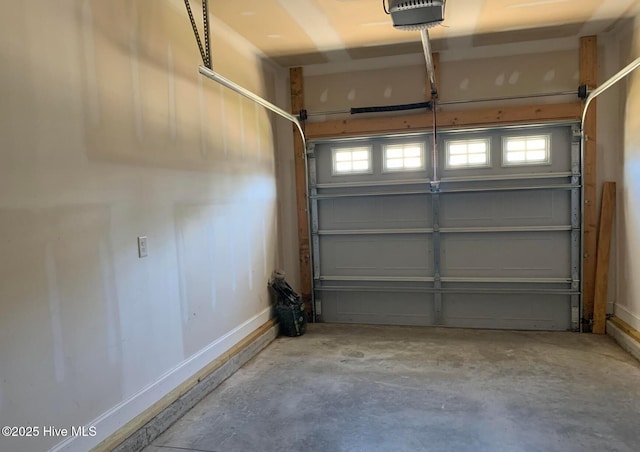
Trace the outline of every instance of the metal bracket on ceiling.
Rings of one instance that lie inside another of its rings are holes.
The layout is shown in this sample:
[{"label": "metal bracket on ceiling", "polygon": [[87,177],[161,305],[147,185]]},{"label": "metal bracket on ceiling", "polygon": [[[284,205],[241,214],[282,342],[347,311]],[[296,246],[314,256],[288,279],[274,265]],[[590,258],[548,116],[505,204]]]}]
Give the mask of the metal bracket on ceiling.
[{"label": "metal bracket on ceiling", "polygon": [[210,38],[209,15],[208,0],[202,0],[203,14],[204,42],[204,47],[200,35],[190,4],[190,0],[184,0],[185,5],[200,52],[204,66],[212,70],[212,62],[210,46]]}]

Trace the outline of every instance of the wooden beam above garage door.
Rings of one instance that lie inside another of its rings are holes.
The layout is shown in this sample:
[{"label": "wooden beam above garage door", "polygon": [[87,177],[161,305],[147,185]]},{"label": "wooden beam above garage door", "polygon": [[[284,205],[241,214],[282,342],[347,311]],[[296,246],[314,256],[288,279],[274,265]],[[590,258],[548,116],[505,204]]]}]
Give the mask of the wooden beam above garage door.
[{"label": "wooden beam above garage door", "polygon": [[[582,105],[579,101],[570,103],[494,108],[460,111],[446,111],[438,113],[438,129],[465,127],[477,127],[569,121],[579,121],[582,113]],[[330,138],[351,137],[370,135],[416,132],[432,129],[432,115],[423,114],[389,117],[379,117],[363,119],[354,119],[320,122],[311,122],[306,124],[306,135],[309,140]]]}]

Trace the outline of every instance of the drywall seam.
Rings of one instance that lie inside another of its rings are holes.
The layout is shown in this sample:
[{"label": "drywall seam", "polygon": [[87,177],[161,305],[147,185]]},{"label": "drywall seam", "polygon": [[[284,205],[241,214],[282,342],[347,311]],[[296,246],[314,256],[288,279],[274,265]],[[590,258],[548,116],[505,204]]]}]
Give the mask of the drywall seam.
[{"label": "drywall seam", "polygon": [[264,324],[270,320],[271,308],[269,307],[221,337],[194,355],[167,372],[154,382],[94,420],[88,423],[86,427],[95,427],[97,434],[93,437],[71,437],[52,448],[50,452],[70,452],[74,451],[85,452],[96,446],[160,400],[185,381],[219,357]]}]

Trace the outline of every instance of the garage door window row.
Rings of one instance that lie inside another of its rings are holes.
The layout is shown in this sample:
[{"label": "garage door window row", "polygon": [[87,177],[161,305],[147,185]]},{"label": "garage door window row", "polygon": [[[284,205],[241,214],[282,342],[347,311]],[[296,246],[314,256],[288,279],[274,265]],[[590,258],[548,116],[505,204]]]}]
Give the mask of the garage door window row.
[{"label": "garage door window row", "polygon": [[[534,136],[521,136],[503,137],[501,166],[546,165],[551,163],[550,135],[536,135]],[[488,168],[492,167],[491,156],[491,140],[487,138],[476,138],[465,140],[446,140],[445,145],[446,158],[444,166],[448,169],[477,168]],[[408,171],[418,171],[426,169],[425,146],[423,142],[390,144],[383,146],[383,172]],[[332,152],[333,170],[333,175],[364,174],[372,174],[372,146],[359,146],[346,148],[334,148]]]}]

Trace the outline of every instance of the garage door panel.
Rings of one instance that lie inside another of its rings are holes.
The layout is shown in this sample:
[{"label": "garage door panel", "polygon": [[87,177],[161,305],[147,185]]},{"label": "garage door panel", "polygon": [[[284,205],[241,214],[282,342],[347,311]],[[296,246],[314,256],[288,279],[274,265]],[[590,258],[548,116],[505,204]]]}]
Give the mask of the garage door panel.
[{"label": "garage door panel", "polygon": [[431,237],[424,235],[413,234],[405,236],[355,236],[338,237],[330,236],[322,237],[320,242],[321,268],[321,276],[377,276],[381,277],[391,276],[423,277],[433,274],[433,259]]},{"label": "garage door panel", "polygon": [[347,198],[324,199],[319,201],[319,230],[383,229],[432,228],[431,198],[426,195],[407,195],[400,198],[393,196],[363,198],[359,197]]},{"label": "garage door panel", "polygon": [[432,294],[412,293],[374,292],[327,292],[322,295],[323,317],[327,322],[377,324],[416,325],[432,325],[434,321],[434,306]]},{"label": "garage door panel", "polygon": [[[561,330],[578,330],[580,307],[580,219],[581,199],[578,127],[565,124],[538,126],[507,127],[490,130],[442,131],[438,138],[438,168],[431,167],[432,137],[430,133],[331,141],[316,143],[310,167],[315,172],[310,179],[313,211],[314,293],[321,302],[321,320],[332,322],[434,325],[461,327]],[[336,175],[332,172],[366,171],[366,173]],[[516,137],[507,148],[505,144],[509,137]],[[355,149],[366,145],[370,153]],[[342,148],[340,154],[332,152],[334,148]],[[429,183],[432,176],[440,183]]]},{"label": "garage door panel", "polygon": [[495,195],[488,193],[465,193],[461,194],[449,194],[443,195],[441,202],[440,220],[441,227],[461,227],[473,225],[492,225],[496,223],[496,204],[493,198]]},{"label": "garage door panel", "polygon": [[443,299],[443,322],[445,326],[472,328],[479,328],[543,330],[567,330],[571,320],[570,296],[564,295],[508,294],[494,294],[489,296],[480,294],[444,294]]},{"label": "garage door panel", "polygon": [[474,227],[543,226],[563,226],[571,224],[570,214],[571,196],[570,191],[559,191],[545,190],[543,191],[532,191],[501,193],[460,193],[443,195],[441,203],[441,227]]},{"label": "garage door panel", "polygon": [[454,234],[444,236],[442,240],[442,277],[486,277],[519,278],[567,278],[571,275],[570,264],[570,235],[564,232],[542,232],[538,233],[514,233],[500,234],[488,233]]}]

